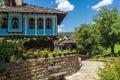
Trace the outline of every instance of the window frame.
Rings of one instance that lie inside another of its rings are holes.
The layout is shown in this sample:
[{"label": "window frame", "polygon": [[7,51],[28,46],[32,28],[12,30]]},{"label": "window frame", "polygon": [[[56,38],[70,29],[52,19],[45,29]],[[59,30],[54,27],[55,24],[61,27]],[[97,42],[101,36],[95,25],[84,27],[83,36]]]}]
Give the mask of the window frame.
[{"label": "window frame", "polygon": [[14,29],[19,27],[19,19],[15,17],[13,18],[12,19],[12,28]]},{"label": "window frame", "polygon": [[[35,29],[35,19],[34,18],[30,18],[29,21],[29,29]],[[33,22],[32,23],[32,21],[33,21]]]},{"label": "window frame", "polygon": [[42,18],[38,18],[40,19],[37,19],[37,28],[39,29],[43,29],[44,25],[44,20]]},{"label": "window frame", "polygon": [[46,29],[51,29],[52,27],[52,19],[48,18],[46,20]]},{"label": "window frame", "polygon": [[[2,18],[1,28],[5,29],[8,28],[8,19],[6,18]],[[3,23],[4,23],[4,24],[3,25]]]}]

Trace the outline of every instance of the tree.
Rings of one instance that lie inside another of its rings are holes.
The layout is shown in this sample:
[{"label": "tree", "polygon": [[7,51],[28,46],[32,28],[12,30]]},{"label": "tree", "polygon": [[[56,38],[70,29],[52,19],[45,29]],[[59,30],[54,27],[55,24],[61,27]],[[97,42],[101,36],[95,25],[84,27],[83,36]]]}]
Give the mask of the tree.
[{"label": "tree", "polygon": [[74,34],[73,32],[73,36],[76,38],[76,42],[78,50],[83,53],[87,53],[91,54],[93,52],[93,48],[95,48],[97,46],[98,42],[98,40],[97,40],[99,36],[97,36],[98,34],[98,30],[96,26],[96,25],[82,24],[80,27],[76,28]]},{"label": "tree", "polygon": [[[8,1],[6,0],[0,0],[0,6],[4,4],[4,3]],[[0,23],[2,23],[2,15],[0,13]]]},{"label": "tree", "polygon": [[119,42],[120,38],[119,39],[120,33],[120,17],[119,17],[117,9],[114,8],[109,10],[110,9],[103,8],[98,14],[95,19],[94,21],[99,25],[99,31],[101,36],[101,40],[99,41],[101,41],[101,45],[105,47],[105,48],[109,48],[110,46],[111,50],[111,54],[114,55],[115,51],[114,53],[114,48],[115,44]]}]

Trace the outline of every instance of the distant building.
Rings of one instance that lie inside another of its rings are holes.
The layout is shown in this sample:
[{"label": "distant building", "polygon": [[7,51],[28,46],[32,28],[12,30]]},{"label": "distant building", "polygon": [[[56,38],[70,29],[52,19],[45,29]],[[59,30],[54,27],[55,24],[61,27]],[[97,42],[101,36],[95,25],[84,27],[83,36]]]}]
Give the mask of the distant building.
[{"label": "distant building", "polygon": [[0,15],[2,15],[3,22],[0,25],[0,36],[13,36],[11,35],[18,36],[53,36],[57,35],[58,31],[58,30],[57,26],[60,25],[60,24],[64,18],[66,14],[65,12],[53,9],[45,8],[38,6],[30,5],[23,2],[23,0],[7,0],[7,4],[6,2],[5,5],[0,6]]},{"label": "distant building", "polygon": [[66,35],[64,38],[54,42],[55,48],[58,48],[60,50],[69,50],[76,49],[75,39],[71,38],[67,38]]}]

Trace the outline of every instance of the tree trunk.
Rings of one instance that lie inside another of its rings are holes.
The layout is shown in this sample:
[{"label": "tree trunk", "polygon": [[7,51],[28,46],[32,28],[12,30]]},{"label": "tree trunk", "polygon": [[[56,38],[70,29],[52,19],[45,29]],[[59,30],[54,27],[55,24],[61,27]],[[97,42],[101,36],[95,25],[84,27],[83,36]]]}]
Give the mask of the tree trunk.
[{"label": "tree trunk", "polygon": [[111,48],[111,53],[113,57],[115,55],[114,48],[114,43],[112,43]]}]

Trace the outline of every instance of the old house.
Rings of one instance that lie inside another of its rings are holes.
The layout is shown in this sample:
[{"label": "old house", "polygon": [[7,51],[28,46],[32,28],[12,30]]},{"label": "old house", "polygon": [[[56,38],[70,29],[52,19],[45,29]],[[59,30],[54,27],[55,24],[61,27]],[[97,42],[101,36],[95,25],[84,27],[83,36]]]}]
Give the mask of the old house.
[{"label": "old house", "polygon": [[32,5],[27,4],[22,1],[24,0],[7,0],[7,3],[6,1],[5,5],[0,6],[0,15],[2,15],[2,20],[3,20],[1,24],[0,25],[0,36],[56,36],[58,32],[58,30],[57,26],[60,25],[60,24],[64,18],[66,14],[66,12],[60,11],[55,9],[51,9],[38,6]]},{"label": "old house", "polygon": [[4,6],[0,6],[0,13],[3,17],[3,21],[1,25],[0,26],[0,36],[16,35],[33,36],[38,35],[36,36],[52,35],[52,36],[57,35],[57,26],[60,25],[60,24],[64,18],[66,14],[67,13],[57,10],[53,9],[45,8],[39,6],[35,6],[24,3],[23,0],[8,0],[8,1]]}]

